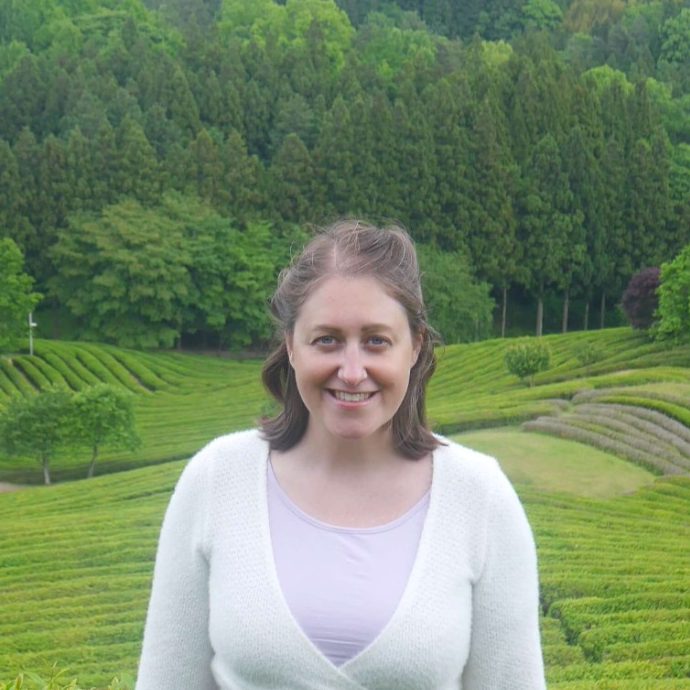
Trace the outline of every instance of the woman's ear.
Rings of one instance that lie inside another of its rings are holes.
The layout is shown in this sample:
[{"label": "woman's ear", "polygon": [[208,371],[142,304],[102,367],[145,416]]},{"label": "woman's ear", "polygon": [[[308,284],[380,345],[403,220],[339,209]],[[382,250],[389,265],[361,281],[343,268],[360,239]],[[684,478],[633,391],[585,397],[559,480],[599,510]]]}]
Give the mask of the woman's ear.
[{"label": "woman's ear", "polygon": [[284,340],[287,354],[290,365],[292,365],[293,355],[294,350],[293,349],[293,335],[291,332],[286,334]]},{"label": "woman's ear", "polygon": [[424,333],[413,334],[413,349],[411,361],[410,368],[414,367],[417,361],[422,348],[424,337]]}]

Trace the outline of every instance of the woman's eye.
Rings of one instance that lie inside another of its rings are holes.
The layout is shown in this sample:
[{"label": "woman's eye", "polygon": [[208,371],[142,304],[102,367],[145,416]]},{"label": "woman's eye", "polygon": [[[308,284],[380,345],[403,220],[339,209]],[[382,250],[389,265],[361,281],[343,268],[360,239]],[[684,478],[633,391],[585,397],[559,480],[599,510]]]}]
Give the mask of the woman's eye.
[{"label": "woman's eye", "polygon": [[371,336],[368,340],[369,344],[375,347],[382,347],[388,345],[389,341],[387,339],[380,336]]},{"label": "woman's eye", "polygon": [[314,344],[328,346],[332,345],[336,342],[334,337],[330,335],[325,335],[317,337],[314,341]]}]

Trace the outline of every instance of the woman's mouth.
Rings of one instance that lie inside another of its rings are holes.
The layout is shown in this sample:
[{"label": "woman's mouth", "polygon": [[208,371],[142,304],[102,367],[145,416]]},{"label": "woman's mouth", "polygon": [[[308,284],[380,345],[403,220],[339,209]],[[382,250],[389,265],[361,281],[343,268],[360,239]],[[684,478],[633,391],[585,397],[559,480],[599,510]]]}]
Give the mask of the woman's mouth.
[{"label": "woman's mouth", "polygon": [[354,403],[363,402],[371,398],[376,392],[368,392],[352,393],[336,390],[331,390],[331,393],[338,401]]}]

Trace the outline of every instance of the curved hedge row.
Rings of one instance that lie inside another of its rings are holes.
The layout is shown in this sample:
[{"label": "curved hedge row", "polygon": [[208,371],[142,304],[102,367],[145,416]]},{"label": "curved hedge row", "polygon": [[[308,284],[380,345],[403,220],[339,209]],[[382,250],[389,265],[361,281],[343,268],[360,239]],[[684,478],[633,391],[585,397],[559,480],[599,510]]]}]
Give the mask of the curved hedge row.
[{"label": "curved hedge row", "polygon": [[[55,661],[87,686],[104,686],[116,673],[135,673],[158,531],[167,501],[184,462],[175,462],[91,480],[0,496],[0,551],[4,563],[0,573],[0,679],[12,679],[23,667],[45,673]],[[690,534],[690,478],[661,479],[631,496],[600,500],[548,494],[525,487],[519,489],[534,528],[540,560],[543,642],[550,688],[578,690],[585,688],[645,688],[651,690],[683,689],[689,666],[690,563],[687,550]]]}]

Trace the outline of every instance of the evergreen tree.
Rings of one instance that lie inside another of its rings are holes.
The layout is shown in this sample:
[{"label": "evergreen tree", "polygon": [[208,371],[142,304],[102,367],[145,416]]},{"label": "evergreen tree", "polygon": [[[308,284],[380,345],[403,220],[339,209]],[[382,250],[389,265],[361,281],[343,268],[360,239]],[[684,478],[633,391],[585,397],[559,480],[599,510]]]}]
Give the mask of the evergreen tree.
[{"label": "evergreen tree", "polygon": [[130,117],[126,117],[119,126],[116,133],[117,151],[113,176],[115,187],[121,195],[135,198],[144,203],[152,203],[159,197],[160,191],[158,172],[158,163],[153,149],[139,123]]},{"label": "evergreen tree", "polygon": [[356,143],[354,139],[353,125],[346,102],[338,95],[324,121],[314,156],[316,167],[316,174],[320,183],[321,198],[318,203],[322,217],[351,214],[350,201],[350,187],[353,176]]},{"label": "evergreen tree", "polygon": [[440,248],[452,251],[466,251],[469,228],[469,216],[467,203],[469,168],[469,136],[464,120],[460,103],[465,98],[469,99],[468,86],[464,80],[454,84],[446,78],[426,90],[425,95],[427,103],[426,114],[427,125],[433,136],[432,148],[434,161],[433,166],[435,201],[431,216],[435,226],[434,239]]},{"label": "evergreen tree", "polygon": [[540,140],[524,177],[521,198],[521,215],[519,228],[525,257],[526,283],[537,299],[536,336],[543,335],[543,301],[547,289],[554,286],[562,288],[568,297],[574,271],[582,260],[584,252],[584,244],[581,238],[582,215],[574,207],[574,200],[555,139],[550,133]]},{"label": "evergreen tree", "polygon": [[263,167],[257,156],[250,156],[247,150],[247,146],[241,134],[236,130],[231,130],[228,134],[223,149],[223,183],[219,191],[220,207],[228,215],[240,221],[252,217],[265,217],[268,213],[268,205],[261,186]]},{"label": "evergreen tree", "polygon": [[22,205],[21,197],[22,191],[18,165],[11,148],[7,142],[0,138],[0,237],[10,237],[21,243],[21,237],[22,219],[21,215]]},{"label": "evergreen tree", "polygon": [[41,215],[39,197],[38,171],[40,160],[40,148],[32,131],[28,128],[24,128],[20,133],[14,146],[13,151],[17,164],[21,189],[21,193],[19,197],[21,214],[26,220],[18,230],[16,239],[24,254],[28,272],[35,277],[39,275],[40,266],[44,263],[42,257],[43,247],[40,241],[38,230]]},{"label": "evergreen tree", "polygon": [[501,337],[505,336],[508,290],[517,278],[520,265],[520,248],[516,235],[517,225],[513,207],[513,197],[516,191],[517,169],[512,159],[508,141],[498,122],[498,117],[487,95],[480,105],[474,119],[471,141],[470,192],[468,196],[471,201],[469,228],[469,246],[475,269],[478,275],[501,290]]},{"label": "evergreen tree", "polygon": [[274,209],[281,220],[296,223],[315,222],[323,219],[313,216],[316,210],[313,203],[314,168],[309,151],[296,133],[287,134],[268,171],[269,180],[270,198]]},{"label": "evergreen tree", "polygon": [[196,137],[191,143],[188,159],[191,163],[190,178],[194,193],[207,202],[214,204],[221,204],[221,192],[220,188],[223,182],[223,164],[219,146],[211,137],[206,129],[202,128]]}]

